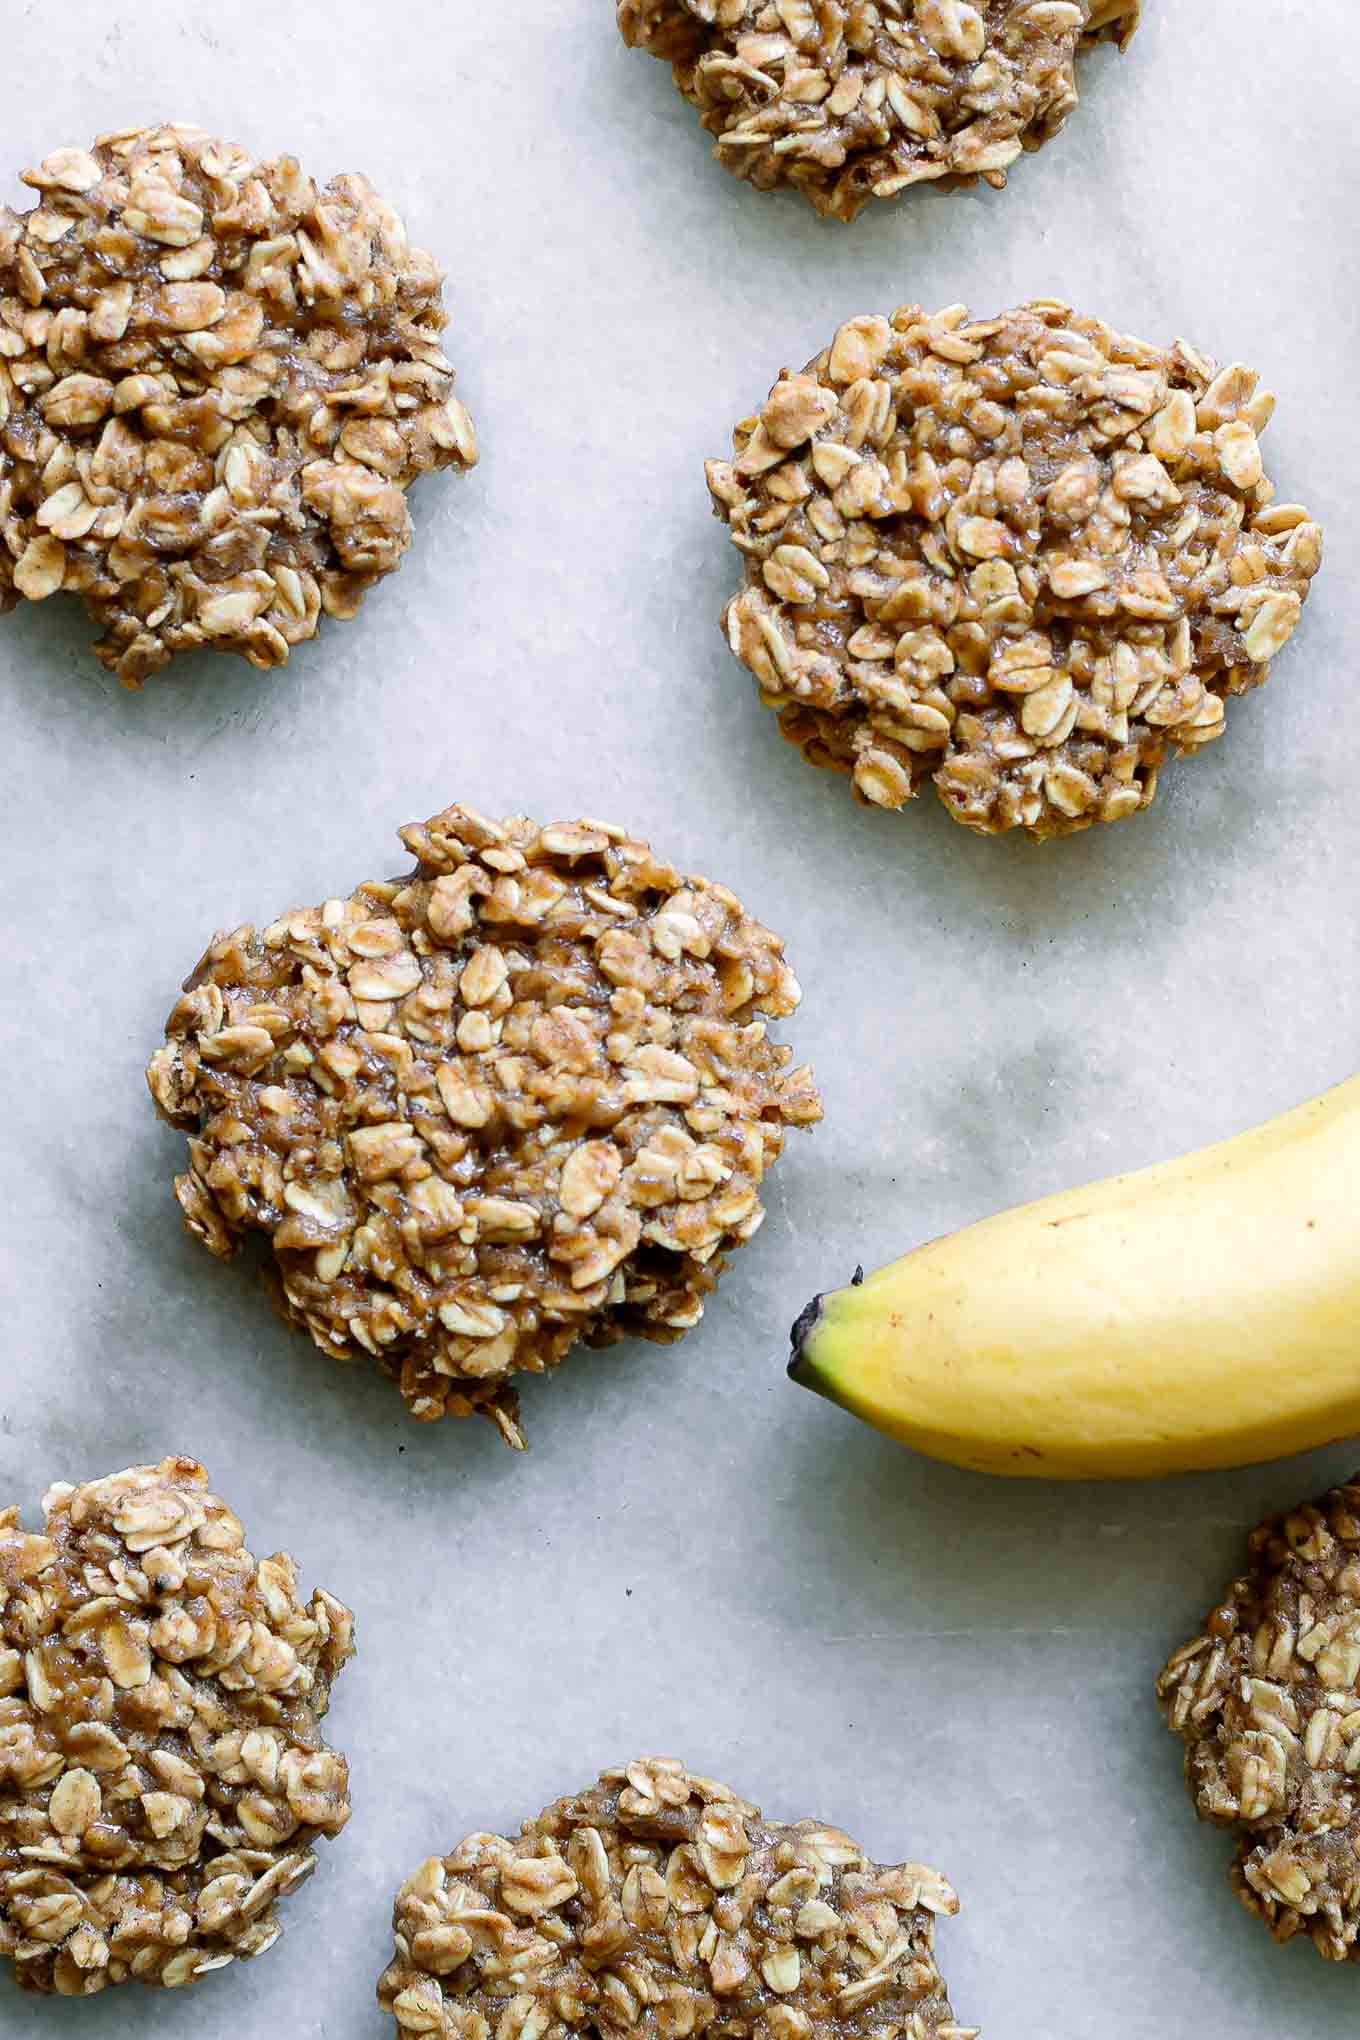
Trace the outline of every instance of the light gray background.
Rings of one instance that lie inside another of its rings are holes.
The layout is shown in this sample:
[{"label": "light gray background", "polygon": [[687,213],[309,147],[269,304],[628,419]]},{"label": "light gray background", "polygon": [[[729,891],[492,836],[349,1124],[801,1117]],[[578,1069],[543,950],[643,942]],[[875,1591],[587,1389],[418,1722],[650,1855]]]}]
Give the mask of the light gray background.
[{"label": "light gray background", "polygon": [[[1156,0],[1127,58],[1097,54],[1069,130],[996,193],[906,198],[846,228],[724,177],[661,65],[622,49],[609,0],[197,5],[9,2],[3,192],[48,149],[139,118],[193,118],[264,153],[291,147],[316,175],[363,168],[449,269],[450,349],[485,452],[471,479],[423,484],[406,568],[275,676],[205,656],[129,697],[95,665],[81,611],[56,601],[0,623],[6,955],[1,1066],[8,1306],[0,1410],[0,1493],[34,1511],[42,1487],[179,1449],[201,1455],[261,1552],[283,1546],[358,1611],[361,1655],[338,1686],[330,1730],[353,1759],[355,1814],[267,1957],[182,1995],[39,2004],[0,1981],[0,2031],[104,2040],[143,2019],[174,2040],[290,2035],[375,2040],[392,1890],[425,1854],[519,1818],[621,1756],[673,1751],[787,1818],[815,1813],[849,1827],[879,1858],[923,1857],[955,1879],[964,1909],[940,1940],[957,2011],[993,2040],[1303,2040],[1355,2032],[1360,1977],[1272,1943],[1227,1893],[1228,1842],[1194,1823],[1150,1682],[1231,1573],[1252,1520],[1349,1471],[1360,1445],[1231,1476],[1104,1488],[998,1484],[922,1463],[785,1382],[785,1328],[811,1291],[1007,1203],[1229,1134],[1351,1073],[1360,1043],[1354,939],[1357,376],[1356,138],[1360,41],[1352,0]],[[683,1346],[578,1358],[524,1395],[531,1453],[513,1458],[484,1425],[414,1426],[382,1381],[338,1369],[280,1326],[246,1270],[220,1268],[181,1233],[169,1183],[183,1144],[153,1119],[140,1073],[180,981],[213,931],[402,868],[394,829],[457,798],[495,812],[617,816],[784,931],[807,997],[786,1035],[820,1072],[827,1123],[790,1147],[769,1188],[770,1220]],[[716,630],[737,561],[709,513],[700,467],[785,364],[801,365],[851,313],[967,299],[981,312],[1053,294],[1135,332],[1251,361],[1279,392],[1268,466],[1326,525],[1330,562],[1270,687],[1231,708],[1227,738],[1169,773],[1149,815],[1045,849],[970,837],[925,799],[899,818],[865,812],[782,743]]]}]

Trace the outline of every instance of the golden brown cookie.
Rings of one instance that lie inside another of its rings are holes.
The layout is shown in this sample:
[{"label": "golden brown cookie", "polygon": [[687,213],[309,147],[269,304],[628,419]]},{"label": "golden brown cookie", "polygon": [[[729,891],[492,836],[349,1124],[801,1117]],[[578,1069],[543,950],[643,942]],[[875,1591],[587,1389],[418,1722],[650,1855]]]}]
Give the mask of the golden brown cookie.
[{"label": "golden brown cookie", "polygon": [[744,585],[724,614],[729,644],[808,761],[848,773],[861,800],[898,809],[929,781],[957,821],[986,834],[1020,827],[1037,840],[1130,815],[1151,802],[1165,757],[1196,750],[1223,732],[1227,700],[1260,684],[1293,631],[1321,558],[1321,532],[1298,504],[1276,504],[1258,443],[1275,401],[1241,363],[1222,369],[1182,341],[1166,349],[1128,338],[1058,302],[1040,301],[979,321],[959,305],[929,316],[918,305],[849,321],[802,373],[782,373],[761,410],[736,427],[734,458],[708,463],[709,491],[744,561]]},{"label": "golden brown cookie", "polygon": [[849,222],[871,198],[889,198],[911,185],[1004,185],[1006,168],[1056,134],[1078,101],[1075,57],[1102,37],[1125,46],[1139,23],[1139,0],[839,0],[616,0],[624,41],[671,63],[676,84],[716,140],[715,156],[732,174],[763,190],[791,184],[821,212]]},{"label": "golden brown cookie", "polygon": [[320,613],[351,618],[368,586],[397,567],[412,535],[405,491],[421,472],[476,462],[476,442],[439,341],[446,322],[438,268],[361,176],[340,176],[322,191],[289,156],[259,161],[242,148],[178,124],[105,135],[89,150],[62,148],[24,176],[42,198],[26,216],[0,208],[0,612],[63,590],[79,595],[100,630],[99,660],[133,688],[181,651],[200,647],[237,653],[262,669],[284,665],[293,646],[316,635]]},{"label": "golden brown cookie", "polygon": [[347,1764],[320,1739],[332,1683],[352,1653],[352,1617],[324,1591],[301,1601],[291,1557],[252,1558],[239,1519],[207,1489],[207,1474],[191,1459],[173,1459],[46,1493],[44,1531],[24,1533],[17,1508],[0,1512],[0,1949],[25,1989],[81,1997],[132,1979],[173,1989],[268,1948],[280,1934],[277,1905],[315,1869],[314,1842],[340,1833],[350,1814]]},{"label": "golden brown cookie", "polygon": [[790,1014],[801,996],[778,941],[724,887],[683,874],[620,829],[601,823],[495,822],[457,806],[400,834],[417,861],[411,874],[217,938],[187,984],[148,1073],[157,1109],[190,1136],[190,1169],[176,1184],[188,1227],[222,1258],[255,1232],[272,1245],[282,1314],[336,1357],[374,1359],[423,1420],[480,1411],[520,1446],[512,1375],[551,1369],[578,1340],[601,1346],[629,1334],[671,1342],[698,1321],[725,1259],[761,1225],[760,1182],[781,1151],[786,1128],[821,1117],[813,1082],[768,1035],[768,1020]]},{"label": "golden brown cookie", "polygon": [[977,2029],[956,2022],[934,1956],[934,1919],[957,1912],[956,1895],[941,1876],[919,1864],[875,1865],[844,1833],[813,1820],[773,1824],[728,1788],[669,1759],[646,1758],[603,1774],[595,1787],[552,1804],[513,1840],[486,1833],[471,1834],[447,1858],[430,1858],[401,1888],[394,1906],[395,1953],[379,1984],[379,1999],[402,2033],[440,2040],[567,2040],[568,2034],[618,2040],[635,2033],[671,2040],[867,2040],[890,2033],[912,2040],[977,2040]]},{"label": "golden brown cookie", "polygon": [[1186,1781],[1200,1818],[1234,1830],[1238,1841],[1230,1878],[1240,1900],[1282,1942],[1304,1933],[1328,1960],[1356,1960],[1360,1935],[1360,1480],[1359,1476],[1316,1501],[1261,1523],[1248,1540],[1248,1568],[1206,1618],[1201,1634],[1173,1654],[1158,1683],[1158,1695],[1170,1726],[1185,1744]]}]

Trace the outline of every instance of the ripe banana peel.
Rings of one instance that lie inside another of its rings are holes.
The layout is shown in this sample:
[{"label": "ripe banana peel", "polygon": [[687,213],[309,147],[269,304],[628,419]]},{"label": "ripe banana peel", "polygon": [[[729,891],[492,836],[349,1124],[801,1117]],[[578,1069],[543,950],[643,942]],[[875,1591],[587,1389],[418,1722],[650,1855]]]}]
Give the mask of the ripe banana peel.
[{"label": "ripe banana peel", "polygon": [[1360,1432],[1360,1081],[1358,1077],[1258,1128],[1176,1160],[1044,1199],[921,1246],[874,1275],[814,1300],[795,1325],[789,1375],[900,1441],[938,1459],[993,1474],[1068,1479],[1145,1476],[1240,1465],[1295,1453]]}]

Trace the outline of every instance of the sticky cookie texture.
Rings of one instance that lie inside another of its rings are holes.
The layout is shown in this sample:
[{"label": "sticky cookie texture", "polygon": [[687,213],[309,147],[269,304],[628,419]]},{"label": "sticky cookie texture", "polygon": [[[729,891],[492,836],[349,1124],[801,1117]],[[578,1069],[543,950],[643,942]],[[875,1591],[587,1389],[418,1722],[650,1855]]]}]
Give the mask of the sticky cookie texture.
[{"label": "sticky cookie texture", "polygon": [[0,1945],[25,1989],[82,1997],[127,1980],[175,1988],[268,1948],[279,1934],[278,1904],[312,1872],[316,1839],[338,1835],[349,1815],[347,1766],[319,1736],[332,1682],[352,1653],[351,1614],[324,1591],[303,1602],[290,1557],[252,1558],[239,1519],[207,1489],[207,1475],[192,1459],[172,1459],[78,1486],[56,1485],[44,1497],[45,1529],[27,1534],[14,1507],[0,1513]]},{"label": "sticky cookie texture", "polygon": [[764,191],[788,183],[823,213],[850,222],[871,198],[889,199],[911,185],[1005,184],[1005,171],[1025,151],[1035,151],[1061,128],[1078,99],[1075,58],[1101,36],[1125,45],[1138,25],[1140,0],[902,0],[618,0],[618,22],[625,41],[671,63],[676,84],[716,140],[715,155],[728,171]]},{"label": "sticky cookie texture", "polygon": [[79,596],[102,632],[94,649],[103,664],[134,688],[178,652],[201,647],[240,654],[261,669],[284,665],[293,646],[316,635],[320,614],[352,618],[368,586],[397,567],[413,531],[405,492],[422,472],[476,462],[476,440],[439,339],[446,323],[440,272],[361,175],[340,176],[321,190],[290,156],[265,160],[185,125],[107,134],[90,149],[62,148],[24,176],[41,201],[25,216],[0,207],[0,612],[65,590]]},{"label": "sticky cookie texture", "polygon": [[812,1820],[774,1824],[723,1784],[690,1774],[675,1760],[648,1758],[603,1774],[593,1788],[553,1803],[513,1840],[486,1833],[471,1834],[447,1857],[427,1860],[399,1891],[394,1908],[395,1952],[378,1993],[401,2033],[450,2040],[563,2040],[570,2034],[693,2040],[710,2033],[732,2040],[863,2040],[892,2033],[900,2040],[977,2040],[978,2029],[955,2021],[933,1952],[935,1918],[957,1912],[956,1894],[938,1873],[919,1864],[877,1866],[843,1833]]},{"label": "sticky cookie texture", "polygon": [[752,1236],[764,1217],[759,1189],[789,1127],[821,1117],[813,1081],[768,1034],[768,1020],[792,1013],[800,993],[777,940],[722,886],[684,875],[614,825],[494,821],[457,806],[400,834],[418,863],[411,875],[216,938],[172,1013],[148,1077],[160,1113],[190,1134],[190,1167],[176,1187],[189,1229],[224,1258],[252,1231],[270,1240],[282,1313],[335,1357],[375,1359],[421,1419],[482,1412],[522,1445],[511,1376],[553,1368],[578,1338],[599,1346],[631,1333],[670,1342],[697,1322],[727,1254]]},{"label": "sticky cookie texture", "polygon": [[1321,559],[1321,531],[1299,504],[1276,502],[1258,444],[1275,402],[1246,366],[1218,366],[1184,341],[1165,349],[1129,338],[1056,302],[1038,301],[992,319],[971,319],[962,305],[929,316],[917,305],[848,321],[805,371],[780,375],[761,411],[736,427],[734,458],[708,463],[709,491],[744,561],[744,585],[724,614],[729,644],[808,761],[848,773],[860,800],[898,809],[929,781],[956,820],[984,834],[1019,828],[1038,840],[1131,815],[1151,803],[1165,758],[1196,751],[1223,731],[1228,700],[1260,684],[1293,631]]},{"label": "sticky cookie texture", "polygon": [[1360,1915],[1360,1475],[1320,1499],[1262,1523],[1249,1537],[1247,1569],[1206,1619],[1202,1633],[1175,1653],[1159,1679],[1158,1694],[1170,1727],[1184,1742],[1187,1784],[1200,1818],[1237,1831],[1238,1844],[1230,1878],[1238,1896],[1281,1943],[1303,1933],[1328,1960],[1356,1960]]}]

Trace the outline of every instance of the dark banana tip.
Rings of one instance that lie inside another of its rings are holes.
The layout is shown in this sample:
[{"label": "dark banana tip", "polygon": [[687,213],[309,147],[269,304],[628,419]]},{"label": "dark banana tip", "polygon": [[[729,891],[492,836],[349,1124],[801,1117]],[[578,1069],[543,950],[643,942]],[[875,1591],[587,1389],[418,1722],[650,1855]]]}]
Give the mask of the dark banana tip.
[{"label": "dark banana tip", "polygon": [[791,1353],[787,1365],[788,1377],[796,1382],[802,1382],[806,1343],[811,1336],[822,1315],[822,1297],[819,1293],[808,1304],[799,1315],[790,1331]]},{"label": "dark banana tip", "polygon": [[[805,1349],[823,1314],[823,1293],[813,1298],[796,1319],[790,1331],[791,1352],[786,1371],[790,1379],[805,1385],[808,1370],[805,1364]],[[860,1286],[864,1280],[864,1266],[858,1265],[854,1273],[850,1287]]]}]

